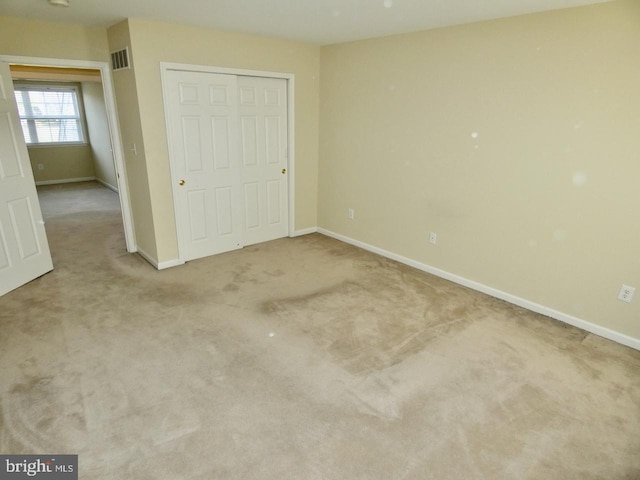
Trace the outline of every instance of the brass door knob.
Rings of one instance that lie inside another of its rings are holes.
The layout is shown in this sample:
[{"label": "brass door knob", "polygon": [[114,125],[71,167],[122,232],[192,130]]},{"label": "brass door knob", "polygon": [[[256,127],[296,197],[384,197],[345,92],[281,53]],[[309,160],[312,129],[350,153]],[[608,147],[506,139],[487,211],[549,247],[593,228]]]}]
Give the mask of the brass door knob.
[{"label": "brass door knob", "polygon": [[183,186],[185,184],[185,180],[182,180],[182,179],[178,182],[180,186]]},{"label": "brass door knob", "polygon": [[282,170],[282,174],[286,174],[286,168],[283,168]]}]

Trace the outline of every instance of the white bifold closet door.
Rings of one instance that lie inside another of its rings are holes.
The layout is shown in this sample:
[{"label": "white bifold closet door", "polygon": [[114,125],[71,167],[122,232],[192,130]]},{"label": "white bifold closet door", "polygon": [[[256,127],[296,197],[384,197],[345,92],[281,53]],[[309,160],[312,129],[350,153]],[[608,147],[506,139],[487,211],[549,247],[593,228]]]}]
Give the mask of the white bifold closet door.
[{"label": "white bifold closet door", "polygon": [[288,236],[287,83],[282,79],[172,70],[168,70],[165,87],[174,200],[181,259],[189,260],[241,248],[248,245]]}]

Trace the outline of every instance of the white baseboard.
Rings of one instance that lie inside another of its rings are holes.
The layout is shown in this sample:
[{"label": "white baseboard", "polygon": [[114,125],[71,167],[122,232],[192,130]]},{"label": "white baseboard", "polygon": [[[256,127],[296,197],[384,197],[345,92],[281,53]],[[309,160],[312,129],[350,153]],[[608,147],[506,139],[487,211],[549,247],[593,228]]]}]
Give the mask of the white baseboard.
[{"label": "white baseboard", "polygon": [[168,268],[182,265],[185,263],[177,259],[163,262],[159,262],[152,256],[143,250],[138,247],[137,249],[137,253],[158,270],[162,270]]},{"label": "white baseboard", "polygon": [[158,269],[158,263],[156,259],[149,254],[143,250],[141,248],[137,247],[136,252],[137,253],[155,268]]},{"label": "white baseboard", "polygon": [[96,177],[78,177],[80,178],[59,179],[55,180],[39,181],[36,182],[36,186],[60,184],[71,183],[90,181],[96,180]]},{"label": "white baseboard", "polygon": [[318,232],[318,228],[316,227],[310,227],[310,228],[299,230],[294,231],[291,237],[295,237],[302,236]]},{"label": "white baseboard", "polygon": [[115,192],[116,193],[118,193],[118,188],[108,183],[101,179],[96,177],[95,180],[101,184],[105,187]]},{"label": "white baseboard", "polygon": [[159,270],[161,270],[178,266],[183,265],[186,263],[178,259],[174,259],[174,260],[167,261],[158,263],[157,268]]},{"label": "white baseboard", "polygon": [[629,347],[640,350],[640,339],[635,338],[553,309],[468,279],[422,263],[345,236],[319,227],[317,232],[401,263],[483,293],[571,325]]}]

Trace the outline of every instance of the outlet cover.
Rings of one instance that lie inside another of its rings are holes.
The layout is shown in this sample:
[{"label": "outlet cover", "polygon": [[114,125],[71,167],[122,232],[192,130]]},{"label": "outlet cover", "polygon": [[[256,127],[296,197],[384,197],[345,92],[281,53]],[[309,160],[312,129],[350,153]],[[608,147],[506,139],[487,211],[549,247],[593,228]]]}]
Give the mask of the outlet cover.
[{"label": "outlet cover", "polygon": [[430,232],[429,237],[429,242],[434,245],[437,244],[437,234],[434,232]]},{"label": "outlet cover", "polygon": [[635,287],[633,287],[626,285],[622,285],[622,286],[619,293],[618,298],[620,300],[627,303],[631,303],[632,300],[635,292]]}]

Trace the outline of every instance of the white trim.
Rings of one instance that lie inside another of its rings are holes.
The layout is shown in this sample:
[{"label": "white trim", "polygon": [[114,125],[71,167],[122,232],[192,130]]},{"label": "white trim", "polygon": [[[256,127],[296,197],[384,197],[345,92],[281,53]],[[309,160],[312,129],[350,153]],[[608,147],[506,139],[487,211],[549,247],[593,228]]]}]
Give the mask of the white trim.
[{"label": "white trim", "polygon": [[[44,147],[67,146],[88,146],[88,129],[81,86],[79,82],[42,81],[36,82],[19,80],[18,84],[14,82],[14,91],[19,92],[26,92],[28,97],[30,98],[29,92],[37,92],[50,91],[60,93],[65,93],[72,92],[75,105],[76,116],[65,115],[55,116],[44,115],[41,111],[39,116],[33,113],[30,100],[25,106],[25,115],[19,115],[20,120],[26,120],[29,125],[28,129],[31,137],[35,137],[35,142],[27,142],[27,147],[34,147],[39,146]],[[39,120],[52,120],[56,121],[69,120],[75,120],[78,131],[79,140],[55,141],[39,141],[38,137],[37,128],[34,123]]]},{"label": "white trim", "polygon": [[161,270],[178,266],[186,264],[185,263],[185,262],[179,259],[173,259],[175,260],[171,260],[158,263],[157,268],[159,270]]},{"label": "white trim", "polygon": [[288,185],[288,196],[289,206],[288,210],[289,216],[289,235],[294,234],[295,230],[295,107],[294,103],[295,95],[295,79],[293,75],[286,77],[287,83],[287,96],[288,108],[287,117],[288,121],[287,142],[288,140],[287,151]]},{"label": "white trim", "polygon": [[113,192],[118,193],[118,191],[117,187],[114,186],[101,179],[96,177],[95,180],[99,183],[103,185],[105,187],[113,191]]},{"label": "white trim", "polygon": [[178,259],[163,262],[159,262],[152,256],[143,250],[138,247],[137,253],[155,268],[158,270],[161,270],[181,265],[183,265],[185,262]]},{"label": "white trim", "polygon": [[149,263],[155,268],[158,269],[158,263],[156,259],[146,252],[140,248],[138,247],[137,251],[136,253]]},{"label": "white trim", "polygon": [[168,84],[167,76],[169,68],[162,62],[160,64],[161,82],[161,86],[163,97],[163,101],[165,125],[167,140],[167,151],[169,163],[171,180],[171,193],[173,205],[174,217],[178,250],[178,260],[182,264],[186,263],[185,256],[185,247],[178,220],[178,212],[180,211],[178,199],[175,193],[175,187],[177,180],[174,164],[172,157],[173,146],[175,142],[173,139],[173,130],[170,123],[169,114],[170,110],[169,105],[169,98],[167,90]]},{"label": "white trim", "polygon": [[174,70],[195,72],[212,73],[233,75],[240,76],[254,76],[272,78],[282,78],[286,79],[293,78],[293,74],[278,72],[264,71],[244,69],[221,67],[210,65],[202,65],[167,62],[160,62],[160,66],[161,70]]},{"label": "white trim", "polygon": [[[169,159],[172,183],[173,186],[177,180],[174,176],[171,155],[172,150],[171,129],[168,118],[167,87],[166,73],[171,70],[219,74],[273,78],[283,79],[287,81],[287,104],[288,108],[287,143],[288,197],[289,236],[295,236],[295,131],[294,127],[295,97],[295,78],[293,74],[278,72],[263,71],[200,65],[166,62],[160,62],[161,82],[164,106]],[[185,263],[184,254],[184,249],[179,231],[177,215],[174,220],[178,242],[179,256],[178,265]],[[178,211],[177,201],[172,189],[174,212]]]},{"label": "white trim", "polygon": [[104,95],[104,99],[110,134],[114,163],[118,184],[118,192],[120,200],[127,251],[131,253],[137,249],[132,217],[128,183],[124,163],[124,156],[120,134],[120,130],[116,107],[113,83],[109,63],[93,61],[20,56],[0,55],[0,61],[12,64],[53,67],[87,68],[100,70]]},{"label": "white trim", "polygon": [[553,309],[480,283],[422,263],[334,232],[319,227],[317,232],[322,234],[412,267],[450,281],[524,308],[531,311],[544,315],[613,341],[640,351],[640,339],[635,338]]},{"label": "white trim", "polygon": [[292,233],[294,234],[290,235],[292,237],[304,236],[305,235],[316,233],[318,232],[318,228],[316,227],[310,227],[310,228],[298,230]]},{"label": "white trim", "polygon": [[50,185],[59,184],[74,183],[81,182],[92,181],[96,180],[96,177],[79,177],[77,178],[62,179],[50,180],[40,181],[36,181],[36,186]]}]

